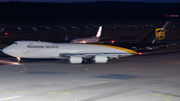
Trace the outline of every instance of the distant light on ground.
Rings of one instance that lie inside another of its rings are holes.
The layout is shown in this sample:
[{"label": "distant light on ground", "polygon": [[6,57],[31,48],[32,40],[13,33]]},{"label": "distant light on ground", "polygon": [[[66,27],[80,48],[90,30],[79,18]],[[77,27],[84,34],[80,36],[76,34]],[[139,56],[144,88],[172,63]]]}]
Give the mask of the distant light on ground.
[{"label": "distant light on ground", "polygon": [[179,17],[179,15],[166,15],[166,17]]}]

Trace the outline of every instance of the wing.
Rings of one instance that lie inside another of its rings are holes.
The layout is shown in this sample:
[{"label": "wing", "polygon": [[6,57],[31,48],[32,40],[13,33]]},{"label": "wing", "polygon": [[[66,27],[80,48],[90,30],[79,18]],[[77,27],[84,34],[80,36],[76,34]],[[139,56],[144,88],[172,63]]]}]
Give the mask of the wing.
[{"label": "wing", "polygon": [[96,56],[105,56],[109,58],[116,58],[128,56],[134,55],[136,54],[126,53],[77,53],[79,54],[75,53],[77,54],[69,53],[63,53],[58,55],[60,56],[58,57],[68,57],[75,56],[85,58],[92,58]]},{"label": "wing", "polygon": [[77,54],[69,53],[63,53],[58,55],[60,56],[58,57],[62,58],[69,59],[70,63],[93,63],[91,62],[100,63],[106,63],[108,59],[116,58],[118,59],[120,57],[124,57],[133,55],[135,54],[127,53],[77,53],[79,54],[75,53]]}]

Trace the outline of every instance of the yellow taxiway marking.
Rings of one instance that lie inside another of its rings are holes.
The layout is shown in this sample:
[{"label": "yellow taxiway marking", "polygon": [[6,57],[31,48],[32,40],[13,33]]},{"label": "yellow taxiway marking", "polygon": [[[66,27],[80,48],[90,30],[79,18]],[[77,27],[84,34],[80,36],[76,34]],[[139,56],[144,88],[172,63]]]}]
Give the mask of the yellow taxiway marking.
[{"label": "yellow taxiway marking", "polygon": [[70,94],[70,92],[61,92],[61,94]]},{"label": "yellow taxiway marking", "polygon": [[12,91],[3,91],[3,93],[12,93]]},{"label": "yellow taxiway marking", "polygon": [[164,96],[176,96],[174,95],[167,95],[167,94]]},{"label": "yellow taxiway marking", "polygon": [[69,92],[48,92],[48,94],[72,94]]},{"label": "yellow taxiway marking", "polygon": [[[9,97],[10,99],[13,95],[12,93],[11,96]],[[9,101],[9,99],[6,100]]]},{"label": "yellow taxiway marking", "polygon": [[161,94],[152,94],[152,96],[161,96]]},{"label": "yellow taxiway marking", "polygon": [[25,69],[21,70],[17,71],[19,72],[12,72],[14,73],[0,75],[0,78],[2,76],[9,75],[13,75],[24,72],[27,70],[27,66],[26,68],[24,65],[20,65]]},{"label": "yellow taxiway marking", "polygon": [[60,94],[64,94],[65,95],[66,94],[67,95],[72,93],[68,92],[48,92],[48,94],[57,94],[57,98],[56,101],[58,101],[59,97]]},{"label": "yellow taxiway marking", "polygon": [[[166,96],[176,96],[174,95],[164,95],[164,98],[167,100],[165,101],[169,101]],[[152,96],[163,96],[162,94],[152,94]]]},{"label": "yellow taxiway marking", "polygon": [[4,91],[2,92],[7,94],[10,93],[14,93],[12,92],[19,94],[23,94],[27,92],[25,91]]},{"label": "yellow taxiway marking", "polygon": [[166,97],[164,98],[168,101],[169,101]]},{"label": "yellow taxiway marking", "polygon": [[57,92],[48,92],[48,94],[57,94]]},{"label": "yellow taxiway marking", "polygon": [[59,95],[59,93],[56,100],[57,101],[58,101]]},{"label": "yellow taxiway marking", "polygon": [[15,93],[22,94],[27,93],[24,91],[18,91]]}]

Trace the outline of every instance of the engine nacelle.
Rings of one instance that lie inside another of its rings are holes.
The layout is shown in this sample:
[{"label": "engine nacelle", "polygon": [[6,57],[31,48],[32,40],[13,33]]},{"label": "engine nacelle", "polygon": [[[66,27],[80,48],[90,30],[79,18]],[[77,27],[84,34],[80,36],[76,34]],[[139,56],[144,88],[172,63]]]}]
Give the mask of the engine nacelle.
[{"label": "engine nacelle", "polygon": [[71,63],[78,64],[82,63],[82,57],[72,56],[71,56],[69,60],[70,62]]},{"label": "engine nacelle", "polygon": [[94,59],[95,63],[106,63],[108,59],[107,56],[95,56]]}]

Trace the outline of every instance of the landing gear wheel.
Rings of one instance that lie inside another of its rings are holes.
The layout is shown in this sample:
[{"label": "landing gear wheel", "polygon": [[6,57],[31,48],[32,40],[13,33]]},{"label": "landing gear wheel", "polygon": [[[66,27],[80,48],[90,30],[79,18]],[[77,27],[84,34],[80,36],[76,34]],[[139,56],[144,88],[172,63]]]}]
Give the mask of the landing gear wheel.
[{"label": "landing gear wheel", "polygon": [[19,60],[18,59],[18,63],[21,63],[23,61]]},{"label": "landing gear wheel", "polygon": [[17,62],[20,63],[22,62],[20,58],[18,56],[17,58]]},{"label": "landing gear wheel", "polygon": [[93,62],[93,60],[91,59],[83,59],[82,64],[92,64]]}]

